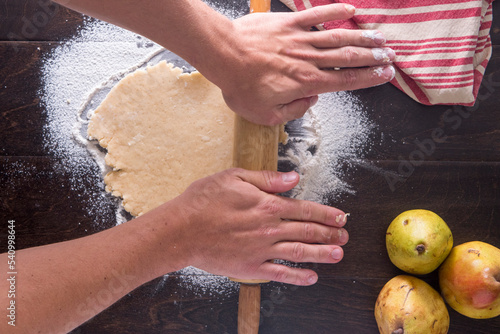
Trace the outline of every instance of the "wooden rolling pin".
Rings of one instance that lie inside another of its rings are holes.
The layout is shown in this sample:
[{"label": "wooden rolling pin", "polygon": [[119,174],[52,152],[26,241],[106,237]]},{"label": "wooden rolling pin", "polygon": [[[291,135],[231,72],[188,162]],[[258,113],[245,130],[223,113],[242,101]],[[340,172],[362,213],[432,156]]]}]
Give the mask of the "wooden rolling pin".
[{"label": "wooden rolling pin", "polygon": [[[267,126],[257,125],[246,120],[236,115],[235,122],[234,153],[234,167],[238,167],[250,170],[266,170],[277,171],[279,131],[279,126]],[[265,283],[268,281],[256,280],[243,280],[231,279],[241,283],[240,287],[238,309],[238,334],[257,334],[260,323],[260,312],[261,290],[260,283]],[[270,12],[270,0],[250,0],[250,12]]]}]

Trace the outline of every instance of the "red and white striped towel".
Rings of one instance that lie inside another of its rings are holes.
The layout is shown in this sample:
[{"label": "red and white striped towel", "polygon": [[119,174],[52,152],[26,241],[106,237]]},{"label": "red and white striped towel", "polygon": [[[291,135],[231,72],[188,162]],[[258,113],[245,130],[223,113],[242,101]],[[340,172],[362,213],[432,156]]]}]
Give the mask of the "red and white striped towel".
[{"label": "red and white striped towel", "polygon": [[352,20],[326,22],[321,28],[329,29],[338,28],[346,28],[377,29],[383,32],[387,40],[386,45],[396,51],[396,57],[394,63],[397,69],[396,76],[391,82],[415,100],[426,105],[443,104],[456,104],[470,106],[474,104],[492,49],[489,33],[492,20],[492,0],[321,0],[280,0],[294,11],[337,2],[348,3],[356,7],[356,14]]}]

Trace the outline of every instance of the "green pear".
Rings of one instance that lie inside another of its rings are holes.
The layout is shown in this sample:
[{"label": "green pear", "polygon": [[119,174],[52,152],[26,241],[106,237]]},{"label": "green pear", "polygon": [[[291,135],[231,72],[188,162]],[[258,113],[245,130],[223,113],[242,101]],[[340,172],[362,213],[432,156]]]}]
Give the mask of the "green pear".
[{"label": "green pear", "polygon": [[451,251],[453,244],[453,237],[451,231],[442,218],[432,211],[418,209],[406,211],[402,213],[393,220],[386,233],[386,245],[389,257],[393,264],[402,270],[408,273],[420,275],[427,274],[438,268]]},{"label": "green pear", "polygon": [[439,270],[439,281],[441,290],[444,297],[450,306],[458,312],[471,318],[483,319],[496,317],[500,315],[500,249],[490,244],[479,241],[472,241],[457,246],[453,248],[450,254]]},{"label": "green pear", "polygon": [[437,291],[425,282],[413,276],[399,275],[387,282],[380,292],[375,305],[375,316],[378,327],[381,334],[447,334],[450,322],[449,314],[444,301]]}]

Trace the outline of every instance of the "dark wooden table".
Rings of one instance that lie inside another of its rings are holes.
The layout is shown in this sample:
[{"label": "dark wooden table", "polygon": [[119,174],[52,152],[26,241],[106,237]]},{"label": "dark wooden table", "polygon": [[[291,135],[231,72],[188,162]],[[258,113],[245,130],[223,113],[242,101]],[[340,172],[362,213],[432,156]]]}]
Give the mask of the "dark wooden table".
[{"label": "dark wooden table", "polygon": [[[355,195],[346,194],[341,200],[330,204],[351,212],[348,227],[351,238],[345,249],[345,258],[339,265],[304,265],[317,269],[320,278],[319,283],[311,287],[294,287],[276,283],[263,284],[261,333],[377,333],[373,307],[379,291],[388,280],[401,272],[391,264],[385,250],[385,230],[393,218],[402,211],[415,208],[425,208],[440,214],[452,229],[456,245],[471,240],[481,240],[500,247],[500,25],[497,18],[492,26],[493,54],[475,108],[437,106],[427,107],[418,104],[389,84],[356,92],[377,127],[373,140],[373,148],[365,157],[366,168],[359,167],[351,171],[349,182],[356,191]],[[43,145],[44,127],[49,121],[44,104],[40,101],[41,73],[45,55],[79,31],[84,19],[80,14],[61,8],[32,33],[23,35],[23,24],[43,10],[44,1],[26,0],[0,0],[0,252],[7,250],[7,221],[15,219],[18,249],[81,237],[115,225],[114,200],[103,195],[102,184],[96,181],[86,184],[84,193],[73,187],[68,174],[59,170],[60,159]],[[114,305],[74,331],[80,333],[236,333],[237,293],[229,282],[226,293],[190,288],[186,277],[175,273],[163,278],[159,278],[133,291]],[[441,128],[447,137],[445,142],[436,144],[435,150],[409,172],[391,189],[387,181],[388,173],[397,172],[418,148],[414,141],[429,139],[435,128]],[[471,320],[450,309],[451,321],[450,333],[500,333],[500,317],[488,320]],[[99,218],[101,224],[95,225],[96,214],[85,209],[86,196],[103,197]],[[436,287],[436,272],[422,277]],[[87,171],[99,180],[99,169],[95,166]],[[273,10],[286,10],[281,4],[273,0]],[[494,4],[494,17],[500,16],[500,5]],[[445,121],[450,116],[455,117],[455,123]]]}]

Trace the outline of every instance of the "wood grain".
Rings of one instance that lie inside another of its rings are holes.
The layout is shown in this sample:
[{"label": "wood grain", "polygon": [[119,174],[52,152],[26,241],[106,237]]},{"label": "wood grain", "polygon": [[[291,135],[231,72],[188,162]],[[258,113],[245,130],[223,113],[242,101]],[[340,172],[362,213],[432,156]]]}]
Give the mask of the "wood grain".
[{"label": "wood grain", "polygon": [[9,41],[62,41],[76,33],[84,19],[84,15],[69,10],[64,7],[47,0],[23,0],[9,1],[5,0],[0,2],[0,40]]}]

